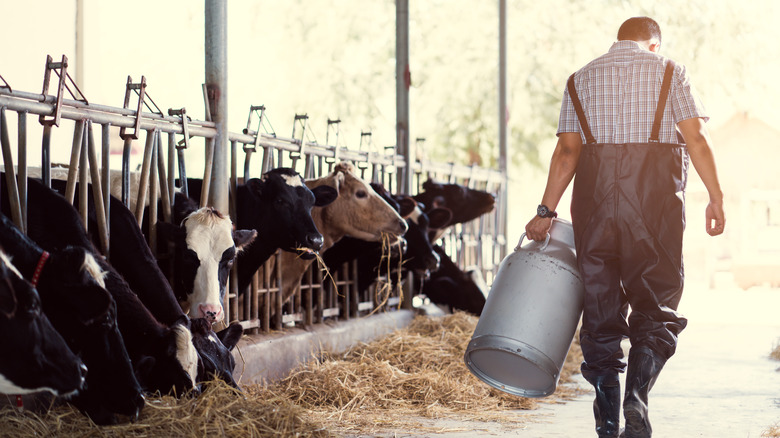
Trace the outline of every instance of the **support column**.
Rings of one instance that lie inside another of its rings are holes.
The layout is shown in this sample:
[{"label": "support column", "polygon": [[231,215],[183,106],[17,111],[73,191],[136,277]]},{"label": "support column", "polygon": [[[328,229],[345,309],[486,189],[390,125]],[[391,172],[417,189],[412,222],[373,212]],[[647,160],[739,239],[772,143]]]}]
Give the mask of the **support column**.
[{"label": "support column", "polygon": [[221,212],[227,214],[229,205],[228,198],[228,132],[227,123],[228,119],[227,90],[227,0],[205,0],[205,81],[208,104],[212,122],[216,123],[217,134],[214,145],[213,170],[211,174],[211,181],[208,204],[216,208]]},{"label": "support column", "polygon": [[411,85],[411,77],[409,65],[409,23],[408,0],[396,0],[396,120],[396,132],[397,136],[396,151],[404,157],[405,167],[403,172],[397,172],[398,178],[398,190],[404,194],[411,194],[414,158],[413,152],[410,148],[409,109],[409,89]]}]

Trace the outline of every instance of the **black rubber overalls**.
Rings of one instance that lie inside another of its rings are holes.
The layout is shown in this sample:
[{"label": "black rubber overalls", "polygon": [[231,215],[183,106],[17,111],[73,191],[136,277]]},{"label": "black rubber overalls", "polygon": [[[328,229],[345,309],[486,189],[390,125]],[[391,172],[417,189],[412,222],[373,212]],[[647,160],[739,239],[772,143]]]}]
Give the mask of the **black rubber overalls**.
[{"label": "black rubber overalls", "polygon": [[[682,238],[685,224],[684,197],[689,157],[685,145],[659,143],[661,121],[670,87],[673,63],[668,61],[651,135],[647,143],[608,144],[598,143],[592,135],[574,86],[574,74],[570,77],[568,87],[586,142],[582,147],[575,176],[571,210],[578,264],[585,287],[584,311],[580,337],[584,360],[582,367],[583,376],[591,382],[596,376],[615,375],[625,368],[620,342],[624,336],[629,336],[632,347],[648,347],[663,362],[674,354],[679,333],[686,326],[687,320],[676,312],[683,288]],[[632,310],[627,318],[629,304]]]}]

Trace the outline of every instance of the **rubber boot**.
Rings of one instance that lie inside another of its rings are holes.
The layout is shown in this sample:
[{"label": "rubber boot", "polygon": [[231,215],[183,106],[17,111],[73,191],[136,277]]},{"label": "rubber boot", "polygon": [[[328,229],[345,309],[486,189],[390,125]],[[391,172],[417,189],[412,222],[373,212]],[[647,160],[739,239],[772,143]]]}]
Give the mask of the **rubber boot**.
[{"label": "rubber boot", "polygon": [[620,383],[617,375],[596,376],[591,383],[594,385],[596,396],[593,405],[594,415],[596,426],[596,431],[599,438],[617,438],[619,434],[620,408]]},{"label": "rubber boot", "polygon": [[625,438],[651,438],[652,430],[649,420],[648,411],[648,395],[658,377],[663,366],[663,361],[651,350],[647,348],[632,348],[629,354],[625,395],[623,405],[625,420]]}]

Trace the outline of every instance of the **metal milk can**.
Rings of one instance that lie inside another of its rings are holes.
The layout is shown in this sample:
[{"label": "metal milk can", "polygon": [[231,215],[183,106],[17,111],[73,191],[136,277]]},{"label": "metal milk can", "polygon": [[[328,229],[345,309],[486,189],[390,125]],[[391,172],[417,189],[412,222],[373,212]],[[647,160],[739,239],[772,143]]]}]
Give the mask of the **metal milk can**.
[{"label": "metal milk can", "polygon": [[554,392],[581,316],[583,307],[584,288],[577,267],[574,246],[574,232],[570,222],[554,218],[546,242],[531,241],[522,248],[524,233],[514,251],[501,262],[479,321],[464,356],[465,363],[471,372],[486,383],[502,391],[525,397],[545,397]]}]

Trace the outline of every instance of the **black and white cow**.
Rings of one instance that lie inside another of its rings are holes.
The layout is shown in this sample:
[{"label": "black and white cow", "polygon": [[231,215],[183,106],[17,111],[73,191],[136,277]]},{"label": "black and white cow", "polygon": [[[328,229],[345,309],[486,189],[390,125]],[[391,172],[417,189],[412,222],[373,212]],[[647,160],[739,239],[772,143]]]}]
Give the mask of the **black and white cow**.
[{"label": "black and white cow", "polygon": [[230,324],[227,328],[215,333],[209,320],[202,318],[191,319],[191,328],[193,339],[199,353],[198,385],[202,385],[215,378],[223,381],[235,388],[239,387],[232,375],[236,362],[231,352],[242,336],[243,330],[241,324],[235,322]]},{"label": "black and white cow", "polygon": [[[111,263],[124,278],[156,319],[164,324],[172,327],[189,326],[189,322],[164,275],[158,266],[132,212],[117,198],[110,197],[110,246],[118,250],[112,252]],[[196,349],[198,360],[197,375],[191,374],[197,382],[204,379],[202,362],[230,367],[223,369],[214,369],[206,367],[211,374],[230,375],[234,367],[218,357],[220,352],[229,350],[224,346],[208,345],[208,350],[200,351],[199,347],[205,344],[195,341],[200,335],[191,325],[192,347],[185,341],[187,336],[180,336],[177,342],[177,357],[190,358],[192,348]],[[235,251],[230,251],[233,245],[230,235],[232,226],[225,227],[227,221],[221,217],[215,219],[216,225],[208,222],[198,231],[189,232],[188,228],[174,226],[169,224],[163,229],[180,234],[182,240],[177,248],[177,252],[187,250],[186,236],[194,237],[199,240],[215,241],[229,247],[221,253],[228,262],[234,258]],[[192,208],[184,205],[185,197],[177,195],[177,200],[174,219],[186,215],[190,217]],[[89,204],[90,231],[97,230],[97,225],[93,202]],[[214,214],[207,208],[198,210],[209,216]],[[95,233],[90,233],[93,241],[97,243],[99,236]],[[220,276],[223,286],[227,279],[226,275]],[[190,279],[197,277],[194,271],[189,275]],[[160,386],[164,383],[156,383],[149,386]],[[228,270],[229,266],[223,268],[220,263],[220,269]],[[254,231],[245,234],[255,235]],[[144,361],[143,366],[151,365]],[[176,393],[181,393],[181,386]],[[180,363],[187,363],[186,359]]]},{"label": "black and white cow", "polygon": [[[331,186],[321,186],[311,189],[306,186],[302,177],[294,169],[278,168],[267,172],[260,178],[253,178],[238,186],[236,194],[236,208],[237,212],[236,225],[239,229],[252,229],[257,231],[257,236],[254,242],[242,251],[238,257],[238,283],[239,291],[245,291],[257,269],[279,249],[290,252],[299,252],[303,258],[313,259],[315,253],[320,250],[323,244],[323,237],[317,229],[311,216],[311,207],[323,207],[334,201],[339,193]],[[202,188],[202,180],[188,179],[188,195],[196,200],[200,195]]]},{"label": "black and white cow", "polygon": [[[95,257],[101,268],[106,272],[105,279],[106,288],[116,302],[118,327],[121,332],[125,347],[132,361],[138,379],[145,391],[173,392],[180,395],[193,388],[197,370],[197,354],[194,348],[186,318],[179,324],[168,326],[158,321],[140,299],[136,292],[116,269],[101,257]],[[97,253],[82,223],[77,210],[58,193],[46,187],[37,180],[28,177],[28,226],[30,236],[45,249],[54,250],[67,246],[81,247],[92,253]],[[162,281],[153,283],[161,287],[167,284],[161,274]],[[139,273],[150,279],[153,271]],[[147,286],[151,283],[134,280],[138,284]],[[145,290],[142,294],[153,294],[154,290]],[[116,245],[117,251],[122,252],[122,245]],[[153,260],[150,266],[159,271]],[[144,248],[139,245],[134,248]],[[125,251],[130,252],[129,246]]]},{"label": "black and white cow", "polygon": [[[198,208],[196,203],[179,192],[175,196],[173,224],[162,222],[157,223],[158,237],[161,249],[173,242],[173,287],[176,298],[191,318],[206,318],[212,322],[221,321],[224,315],[222,305],[225,297],[228,278],[232,267],[239,253],[254,241],[257,235],[256,230],[234,230],[232,220],[212,207]],[[163,270],[167,269],[165,261],[161,259],[160,264]]]},{"label": "black and white cow", "polygon": [[4,352],[0,360],[0,393],[9,394],[25,394],[43,391],[47,391],[57,396],[68,398],[83,388],[87,369],[82,362],[70,349],[61,336],[54,328],[42,310],[40,297],[34,287],[22,277],[4,252],[0,251],[0,351]]},{"label": "black and white cow", "polygon": [[[93,255],[83,248],[68,246],[46,252],[20,230],[4,215],[0,215],[0,243],[8,254],[12,255],[16,267],[23,277],[35,283],[41,299],[43,311],[74,353],[78,355],[89,370],[86,380],[86,388],[69,401],[99,424],[114,424],[117,420],[115,414],[137,417],[144,404],[142,390],[134,374],[124,341],[117,327],[117,311],[115,302],[105,288],[103,273]],[[34,228],[40,227],[39,222],[33,217],[29,224]],[[7,197],[3,197],[2,208],[7,211]]]}]

